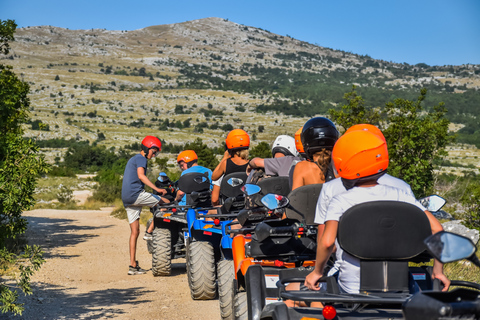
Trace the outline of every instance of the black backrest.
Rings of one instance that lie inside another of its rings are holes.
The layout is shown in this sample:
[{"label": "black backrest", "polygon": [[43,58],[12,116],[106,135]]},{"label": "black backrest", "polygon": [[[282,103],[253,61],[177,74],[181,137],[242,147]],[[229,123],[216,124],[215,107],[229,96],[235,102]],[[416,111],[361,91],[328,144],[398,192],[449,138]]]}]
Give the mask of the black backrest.
[{"label": "black backrest", "polygon": [[[245,183],[248,177],[246,173],[244,172],[235,172],[227,175],[223,177],[220,187],[220,193],[224,200],[225,199],[231,197],[236,197],[243,194],[241,190],[241,188]],[[233,180],[236,184],[235,186],[229,185],[229,181]]]},{"label": "black backrest", "polygon": [[274,176],[276,177],[271,177],[263,179],[256,184],[261,187],[261,191],[263,195],[265,195],[271,193],[286,196],[290,193],[289,178],[284,176]]},{"label": "black backrest", "polygon": [[360,293],[371,292],[399,292],[408,293],[408,260],[424,251],[423,240],[431,234],[431,228],[426,214],[416,206],[408,203],[395,201],[374,201],[356,205],[346,211],[342,216],[339,222],[338,233],[338,241],[343,250],[360,259]]},{"label": "black backrest", "polygon": [[423,242],[431,233],[430,225],[426,214],[420,209],[414,205],[408,203],[396,201],[373,201],[356,205],[346,211],[342,216],[339,223],[338,240],[341,247],[350,254],[360,259],[373,260],[405,260],[413,257],[419,254],[425,250]]},{"label": "black backrest", "polygon": [[192,172],[182,175],[178,181],[178,189],[182,191],[187,194],[194,192],[199,192],[209,190],[211,184],[207,172],[205,173]]},{"label": "black backrest", "polygon": [[290,192],[288,196],[290,203],[286,210],[286,214],[287,218],[296,220],[301,221],[305,221],[308,226],[314,224],[314,220],[316,207],[319,195],[322,188],[323,184],[313,184],[300,187]]}]

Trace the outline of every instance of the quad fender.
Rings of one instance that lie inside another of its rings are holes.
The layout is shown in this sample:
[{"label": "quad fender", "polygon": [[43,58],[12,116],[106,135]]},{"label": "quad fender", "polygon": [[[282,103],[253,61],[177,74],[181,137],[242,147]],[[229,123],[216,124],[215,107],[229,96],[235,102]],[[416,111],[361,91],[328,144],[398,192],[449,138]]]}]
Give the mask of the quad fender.
[{"label": "quad fender", "polygon": [[263,269],[260,265],[251,265],[248,269],[246,273],[246,287],[247,297],[248,315],[248,319],[255,320],[260,320],[261,313],[265,305],[266,293],[265,275]]},{"label": "quad fender", "polygon": [[261,317],[258,319],[267,319],[280,320],[280,319],[284,320],[288,320],[290,319],[289,315],[288,308],[285,303],[281,302],[277,303],[273,303],[266,305],[266,306],[262,312]]},{"label": "quad fender", "polygon": [[[196,218],[196,214],[194,209],[188,209],[187,214],[186,212],[187,223],[188,231],[189,233],[191,229]],[[191,237],[191,234],[189,234],[188,237]]]},{"label": "quad fender", "polygon": [[233,240],[230,236],[226,235],[228,236],[223,236],[221,240],[220,247],[222,254],[223,257],[228,260],[233,260],[232,248],[232,244]]},{"label": "quad fender", "polygon": [[240,268],[240,266],[242,262],[246,257],[245,256],[245,245],[247,241],[243,235],[239,235],[235,236],[232,242],[232,253],[234,262],[234,266],[235,274],[237,274]]},{"label": "quad fender", "polygon": [[223,249],[232,249],[232,247],[233,239],[229,236],[223,236],[221,241],[221,245]]}]

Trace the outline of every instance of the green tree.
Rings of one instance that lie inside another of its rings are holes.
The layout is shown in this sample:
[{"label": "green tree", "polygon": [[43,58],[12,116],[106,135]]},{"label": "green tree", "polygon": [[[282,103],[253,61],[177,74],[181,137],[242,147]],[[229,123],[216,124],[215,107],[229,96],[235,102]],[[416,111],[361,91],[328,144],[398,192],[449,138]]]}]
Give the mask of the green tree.
[{"label": "green tree", "polygon": [[465,225],[470,228],[474,228],[480,231],[480,185],[476,182],[471,182],[467,187],[460,200],[462,204],[465,208],[465,215],[463,216]]},{"label": "green tree", "polygon": [[351,91],[345,94],[344,93],[344,98],[348,103],[342,106],[340,110],[330,109],[329,112],[330,117],[333,121],[344,129],[343,131],[356,124],[365,123],[369,124],[378,125],[380,118],[380,114],[372,108],[365,107],[365,102],[363,98],[357,94],[355,85],[353,85]]},{"label": "green tree", "polygon": [[183,150],[194,150],[198,157],[198,164],[205,167],[209,168],[213,170],[217,166],[219,162],[215,155],[214,150],[210,148],[205,144],[203,142],[200,138],[196,138],[193,142],[185,143]]},{"label": "green tree", "polygon": [[269,144],[265,142],[260,142],[260,143],[255,146],[256,147],[251,148],[249,153],[251,157],[252,158],[256,157],[263,158],[270,158],[272,157],[271,148]]},{"label": "green tree", "polygon": [[434,180],[433,175],[434,161],[446,155],[445,147],[453,139],[448,134],[449,121],[445,117],[447,110],[443,103],[434,106],[430,112],[423,109],[422,102],[426,99],[427,91],[424,87],[416,101],[412,101],[399,98],[387,103],[385,108],[386,122],[386,128],[383,132],[387,141],[390,161],[388,170],[392,175],[402,179],[409,183],[415,195],[421,197],[432,191]]},{"label": "green tree", "polygon": [[434,106],[430,112],[423,109],[422,102],[426,99],[427,89],[421,89],[420,95],[416,101],[412,101],[398,98],[392,102],[388,102],[382,115],[370,108],[365,107],[363,98],[357,95],[353,87],[352,91],[344,95],[349,104],[343,106],[340,111],[329,111],[333,121],[346,129],[355,124],[367,123],[386,128],[383,132],[387,142],[390,161],[388,170],[391,175],[402,179],[409,183],[416,197],[422,197],[432,190],[434,181],[433,176],[433,169],[434,161],[446,154],[445,147],[452,140],[448,135],[448,126],[449,122],[445,117],[447,111],[442,102]]},{"label": "green tree", "polygon": [[[16,314],[21,314],[23,310],[23,304],[18,303],[18,289],[27,294],[31,294],[30,277],[40,267],[43,262],[41,249],[37,246],[25,246],[20,253],[9,244],[26,231],[27,221],[22,215],[23,211],[31,208],[34,204],[34,192],[38,176],[47,172],[48,167],[43,156],[39,154],[39,148],[32,139],[24,139],[22,125],[29,120],[28,111],[30,103],[28,97],[29,85],[19,79],[12,70],[11,66],[0,64],[0,203],[0,309],[2,313],[10,312]],[[13,20],[0,21],[0,52],[8,55],[10,47],[8,42],[14,40],[14,34],[17,25]],[[5,272],[11,268],[19,271],[19,275],[14,279],[16,284],[7,286],[5,281],[12,278]]]}]

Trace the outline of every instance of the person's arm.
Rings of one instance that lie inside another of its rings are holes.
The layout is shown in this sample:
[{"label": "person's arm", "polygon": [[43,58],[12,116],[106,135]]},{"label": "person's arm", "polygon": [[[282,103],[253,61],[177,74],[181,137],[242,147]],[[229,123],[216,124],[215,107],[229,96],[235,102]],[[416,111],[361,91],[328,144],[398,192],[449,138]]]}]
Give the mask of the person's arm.
[{"label": "person's arm", "polygon": [[[435,259],[433,268],[432,277],[434,279],[438,279],[443,283],[444,287],[441,291],[447,291],[450,285],[450,280],[444,275],[443,270],[443,264],[439,261]],[[438,232],[443,231],[443,228],[439,221],[438,221],[432,213],[427,210],[424,210],[425,214],[426,214],[430,224],[432,232],[432,234],[434,234]]]},{"label": "person's arm", "polygon": [[220,186],[219,186],[215,184],[214,183],[211,197],[212,205],[214,206],[219,205],[219,198],[220,190]]},{"label": "person's arm", "polygon": [[186,194],[183,191],[179,190],[177,190],[177,193],[174,201],[180,201],[183,197]]},{"label": "person's arm", "polygon": [[295,189],[304,185],[303,168],[303,164],[304,163],[300,162],[295,167],[293,175],[292,191]]},{"label": "person's arm", "polygon": [[225,151],[224,156],[220,162],[214,170],[212,174],[212,181],[217,180],[225,173],[226,167],[226,162],[230,157],[230,153],[229,155],[228,151]]},{"label": "person's arm", "polygon": [[264,168],[264,160],[265,159],[256,157],[256,158],[251,159],[249,162],[249,166],[253,169]]},{"label": "person's arm", "polygon": [[146,185],[150,187],[154,190],[156,190],[159,194],[164,195],[168,192],[165,189],[157,188],[154,183],[153,183],[146,177],[145,173],[145,169],[142,167],[138,167],[137,170],[137,174],[139,179]]},{"label": "person's arm", "polygon": [[[317,237],[317,249],[315,267],[313,271],[306,277],[304,284],[308,289],[313,290],[318,290],[320,289],[318,281],[323,275],[323,271],[328,260],[333,251],[338,228],[338,221],[334,220],[330,220],[325,222],[325,228],[321,237]],[[321,232],[320,227],[319,225],[319,232]]]}]

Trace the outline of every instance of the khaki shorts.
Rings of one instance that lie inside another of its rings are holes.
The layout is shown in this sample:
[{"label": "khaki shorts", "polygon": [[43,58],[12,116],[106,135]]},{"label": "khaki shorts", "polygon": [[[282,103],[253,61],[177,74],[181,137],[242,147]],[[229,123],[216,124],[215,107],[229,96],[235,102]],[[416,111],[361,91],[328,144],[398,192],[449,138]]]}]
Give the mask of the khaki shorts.
[{"label": "khaki shorts", "polygon": [[161,202],[162,202],[161,197],[144,191],[142,191],[139,195],[135,203],[125,208],[127,213],[128,221],[130,224],[134,222],[140,218],[140,214],[144,206],[152,207]]}]

